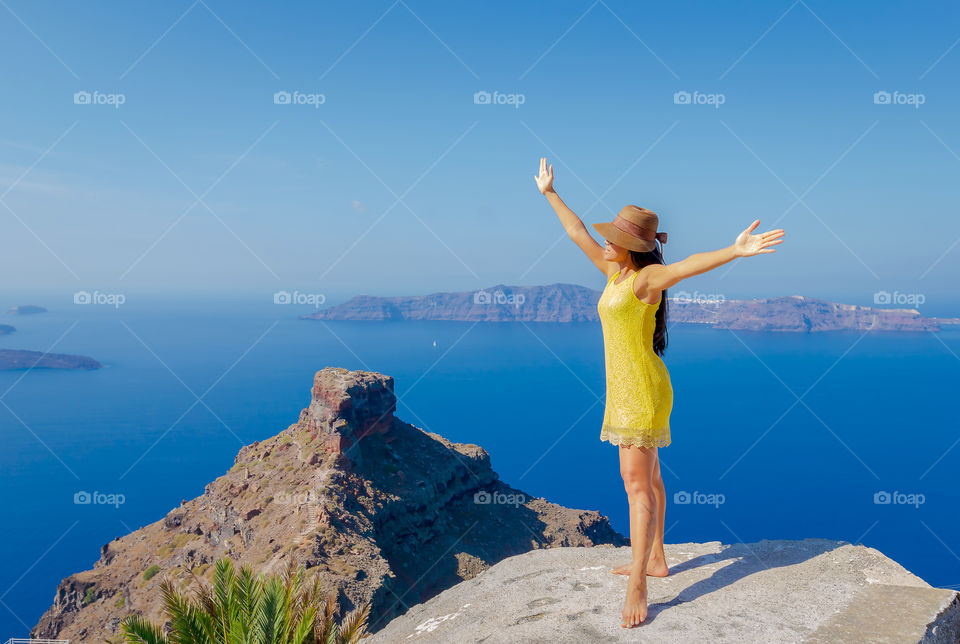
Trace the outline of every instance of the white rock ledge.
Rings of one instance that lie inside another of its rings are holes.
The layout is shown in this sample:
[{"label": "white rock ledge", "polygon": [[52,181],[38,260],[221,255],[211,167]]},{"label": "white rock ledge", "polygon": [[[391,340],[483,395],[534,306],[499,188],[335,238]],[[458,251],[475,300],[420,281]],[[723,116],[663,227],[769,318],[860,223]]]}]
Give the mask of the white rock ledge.
[{"label": "white rock ledge", "polygon": [[771,642],[836,643],[852,642],[953,644],[960,641],[960,596],[955,590],[934,588],[875,549],[839,541],[812,538],[800,541],[768,540],[750,544],[694,543],[665,545],[670,575],[665,578],[648,577],[649,613],[646,623],[633,630],[618,626],[627,577],[610,573],[612,567],[630,561],[630,548],[605,546],[541,549],[510,558],[414,607],[366,640],[370,644],[477,642],[488,644],[527,642]]}]

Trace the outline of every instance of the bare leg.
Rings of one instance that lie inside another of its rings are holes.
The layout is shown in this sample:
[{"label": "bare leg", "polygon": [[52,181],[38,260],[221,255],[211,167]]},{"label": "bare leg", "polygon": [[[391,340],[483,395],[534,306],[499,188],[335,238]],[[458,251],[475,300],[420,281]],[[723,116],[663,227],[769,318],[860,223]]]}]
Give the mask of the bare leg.
[{"label": "bare leg", "polygon": [[631,547],[633,555],[622,616],[621,626],[631,628],[639,625],[647,618],[647,589],[646,570],[654,540],[658,515],[657,500],[653,484],[653,473],[656,463],[656,455],[655,448],[649,448],[620,445],[620,467],[630,509],[630,527]]},{"label": "bare leg", "polygon": [[[666,493],[660,471],[658,452],[654,472],[653,487],[657,502],[658,516],[657,525],[649,559],[647,563],[646,574],[649,576],[664,577],[668,576],[669,572],[664,553],[664,533],[666,498]],[[630,575],[631,564],[627,563],[620,566],[610,571],[616,574]],[[653,448],[655,452],[657,448]]]}]

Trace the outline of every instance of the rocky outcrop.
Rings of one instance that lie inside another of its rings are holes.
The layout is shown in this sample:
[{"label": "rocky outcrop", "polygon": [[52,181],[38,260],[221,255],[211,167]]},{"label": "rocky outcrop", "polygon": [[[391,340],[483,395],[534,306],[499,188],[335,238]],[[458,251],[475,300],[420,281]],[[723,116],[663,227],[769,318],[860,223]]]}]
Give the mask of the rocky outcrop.
[{"label": "rocky outcrop", "polygon": [[670,574],[664,578],[648,577],[648,619],[636,630],[619,627],[627,579],[608,570],[631,559],[629,547],[562,548],[537,551],[512,557],[416,606],[367,640],[370,644],[476,642],[491,644],[526,642],[665,642],[853,644],[865,642],[950,644],[960,641],[960,601],[956,590],[934,588],[876,550],[842,541],[807,539],[800,541],[766,540],[752,544],[690,543],[665,545]]},{"label": "rocky outcrop", "polygon": [[[303,317],[318,320],[440,320],[463,321],[581,322],[598,321],[597,303],[601,291],[570,284],[555,284],[547,286],[496,286],[475,291],[404,297],[384,297],[358,296],[344,303]],[[847,330],[906,331],[937,331],[941,325],[960,323],[956,318],[927,318],[914,309],[891,309],[842,304],[798,296],[751,300],[726,300],[715,296],[681,293],[668,299],[670,323],[691,324],[738,330],[808,332]]]},{"label": "rocky outcrop", "polygon": [[84,356],[46,353],[35,351],[0,349],[0,370],[39,369],[66,369],[87,370],[98,369],[103,366],[92,358]]},{"label": "rocky outcrop", "polygon": [[241,448],[230,471],[206,486],[204,494],[171,510],[163,519],[104,545],[95,568],[69,576],[60,583],[54,603],[31,632],[34,637],[69,639],[73,641],[118,641],[118,621],[132,612],[161,620],[159,583],[164,577],[190,584],[191,573],[209,578],[212,563],[222,555],[262,572],[280,572],[289,560],[300,563],[339,599],[341,614],[366,601],[372,601],[371,626],[374,631],[418,603],[508,557],[539,548],[627,543],[598,512],[570,509],[527,495],[499,480],[488,455],[480,446],[454,443],[395,418],[394,379],[380,374],[327,367],[315,375],[309,406],[302,411],[297,422],[275,436]]}]

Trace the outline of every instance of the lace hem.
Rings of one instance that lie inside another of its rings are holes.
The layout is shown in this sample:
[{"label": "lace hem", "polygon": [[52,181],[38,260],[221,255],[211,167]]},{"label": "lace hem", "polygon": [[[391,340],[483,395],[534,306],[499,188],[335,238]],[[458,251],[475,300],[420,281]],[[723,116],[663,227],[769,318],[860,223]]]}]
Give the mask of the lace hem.
[{"label": "lace hem", "polygon": [[654,435],[644,436],[634,436],[624,435],[602,428],[600,437],[602,441],[610,442],[615,445],[622,445],[644,447],[667,447],[671,442],[669,428],[662,430],[657,430]]}]

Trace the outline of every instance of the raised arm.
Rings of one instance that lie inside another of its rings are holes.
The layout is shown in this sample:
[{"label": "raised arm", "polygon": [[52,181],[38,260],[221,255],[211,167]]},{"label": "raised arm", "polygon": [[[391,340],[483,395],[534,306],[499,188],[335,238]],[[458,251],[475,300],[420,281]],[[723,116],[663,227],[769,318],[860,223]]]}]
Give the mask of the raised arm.
[{"label": "raised arm", "polygon": [[664,265],[649,265],[643,269],[646,279],[644,280],[647,292],[665,290],[687,278],[707,272],[740,257],[745,257],[776,252],[772,246],[782,243],[784,234],[783,229],[778,229],[755,235],[751,233],[759,226],[759,220],[755,220],[749,227],[740,233],[733,245],[719,250],[694,254],[680,261]]},{"label": "raised arm", "polygon": [[539,173],[535,178],[538,188],[547,199],[559,218],[567,234],[597,267],[601,272],[608,273],[609,262],[603,258],[603,248],[592,236],[582,221],[562,200],[553,188],[553,168],[552,164],[548,166],[545,158],[541,158],[540,162]]}]

